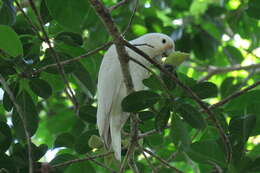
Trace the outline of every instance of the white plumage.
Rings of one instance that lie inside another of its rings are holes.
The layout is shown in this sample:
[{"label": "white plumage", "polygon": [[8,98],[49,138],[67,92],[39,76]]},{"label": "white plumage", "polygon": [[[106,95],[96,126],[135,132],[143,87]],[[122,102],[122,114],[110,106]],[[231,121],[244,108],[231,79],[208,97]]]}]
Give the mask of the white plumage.
[{"label": "white plumage", "polygon": [[[100,135],[104,142],[107,149],[114,151],[116,160],[121,160],[121,130],[124,124],[129,117],[129,113],[123,112],[121,107],[121,103],[122,99],[126,96],[126,88],[124,83],[120,65],[116,50],[115,45],[112,45],[107,51],[104,56],[100,67],[98,79],[98,103],[97,120],[97,124],[99,131]],[[167,54],[171,53],[174,49],[174,43],[171,38],[166,35],[158,33],[149,33],[151,34],[146,34],[130,42],[131,44],[136,45],[143,51],[152,58],[162,57],[163,54]],[[130,61],[129,64],[129,69],[133,80],[134,90],[136,91],[144,89],[143,80],[149,76],[148,71],[139,65],[134,62]],[[136,59],[146,66],[149,67],[151,64],[135,52],[126,47],[126,51],[128,52],[129,56]]]}]

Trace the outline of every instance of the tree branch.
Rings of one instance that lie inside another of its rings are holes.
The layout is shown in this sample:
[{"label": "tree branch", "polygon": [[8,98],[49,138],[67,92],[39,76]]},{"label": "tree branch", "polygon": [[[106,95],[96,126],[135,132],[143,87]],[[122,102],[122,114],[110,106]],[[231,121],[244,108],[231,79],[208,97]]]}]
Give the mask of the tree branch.
[{"label": "tree branch", "polygon": [[108,152],[106,153],[100,154],[93,156],[88,156],[84,158],[77,159],[71,160],[61,163],[53,165],[52,168],[55,168],[69,165],[75,163],[81,162],[89,160],[91,160],[102,157],[112,154],[114,152]]},{"label": "tree branch", "polygon": [[88,154],[86,154],[90,159],[90,160],[98,165],[99,165],[104,168],[111,172],[112,173],[116,173],[116,171],[102,163],[96,160],[95,161],[96,157],[95,159],[90,157],[92,156]]},{"label": "tree branch", "polygon": [[125,29],[123,33],[122,34],[124,37],[128,31],[130,28],[130,27],[132,24],[135,14],[137,10],[139,0],[136,0],[135,6],[133,10],[132,14],[129,20],[128,24]]},{"label": "tree branch", "polygon": [[199,79],[198,82],[201,82],[209,79],[213,76],[217,74],[225,73],[233,71],[246,70],[254,69],[259,68],[260,68],[260,63],[256,64],[253,64],[245,66],[241,66],[240,64],[228,67],[221,67],[209,66],[207,70],[208,72],[209,73],[205,76]]},{"label": "tree branch", "polygon": [[150,167],[152,169],[152,173],[156,173],[157,172],[153,165],[143,150],[142,153],[142,154]]},{"label": "tree branch", "polygon": [[26,116],[24,116],[24,113],[20,106],[17,102],[15,97],[13,93],[9,87],[3,76],[2,76],[0,72],[0,82],[3,88],[8,95],[12,102],[19,116],[22,121],[23,126],[26,138],[27,144],[28,156],[29,166],[29,173],[33,173],[34,172],[32,156],[32,150],[30,134],[29,135],[27,120],[26,121]]},{"label": "tree branch", "polygon": [[155,158],[163,164],[169,168],[170,168],[176,172],[179,173],[185,173],[171,165],[166,161],[157,155],[153,153],[153,152],[148,150],[144,148],[142,148],[142,152],[143,150],[144,152],[149,154],[153,157]]},{"label": "tree branch", "polygon": [[[124,82],[126,86],[127,94],[129,94],[134,91],[133,81],[132,80],[129,69],[129,65],[128,63],[130,58],[126,51],[126,49],[124,45],[124,40],[121,35],[121,34],[116,26],[113,21],[108,9],[98,0],[89,0],[92,6],[95,10],[104,24],[106,28],[112,37],[114,43],[117,51],[119,61],[121,66],[121,70],[123,75]],[[135,114],[131,114],[131,141],[125,157],[121,165],[120,172],[124,172],[124,170],[127,164],[128,160],[133,154],[135,150],[135,146],[137,145],[138,135],[138,122],[139,124],[138,116]]]},{"label": "tree branch", "polygon": [[250,90],[258,86],[259,84],[260,86],[260,81],[258,81],[253,84],[241,90],[236,92],[231,95],[230,95],[217,103],[210,106],[209,105],[209,109],[213,109],[217,107],[221,106],[227,103],[231,100],[235,98],[240,96]]},{"label": "tree branch", "polygon": [[112,6],[108,9],[109,11],[110,12],[111,12],[116,9],[120,7],[121,6],[122,6],[130,1],[131,0],[123,0],[118,3]]}]

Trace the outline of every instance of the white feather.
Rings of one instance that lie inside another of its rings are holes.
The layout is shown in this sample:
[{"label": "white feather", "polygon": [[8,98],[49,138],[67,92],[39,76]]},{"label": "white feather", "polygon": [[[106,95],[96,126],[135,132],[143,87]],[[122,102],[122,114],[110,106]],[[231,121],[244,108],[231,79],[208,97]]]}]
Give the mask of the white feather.
[{"label": "white feather", "polygon": [[[116,50],[113,44],[107,51],[104,56],[100,67],[98,79],[98,103],[97,120],[97,124],[101,138],[102,138],[107,148],[114,151],[116,159],[121,161],[121,130],[124,124],[128,118],[129,114],[122,111],[121,104],[122,99],[126,96],[126,90],[125,85],[123,82],[123,76],[121,71],[121,67],[118,59]],[[142,50],[152,58],[159,56],[170,49],[174,49],[174,44],[172,40],[167,36],[163,34],[155,33],[150,33],[131,41],[131,43],[135,45],[139,45],[138,48]],[[144,88],[142,81],[148,77],[148,72],[142,67],[135,63],[131,61],[129,65],[130,73],[133,80],[133,84],[136,91],[141,90]],[[151,64],[145,60],[145,59],[135,52],[126,47],[126,49],[130,57],[137,59],[145,65],[148,66]],[[166,39],[166,43],[163,43],[162,39]],[[147,46],[148,43],[151,46]]]}]

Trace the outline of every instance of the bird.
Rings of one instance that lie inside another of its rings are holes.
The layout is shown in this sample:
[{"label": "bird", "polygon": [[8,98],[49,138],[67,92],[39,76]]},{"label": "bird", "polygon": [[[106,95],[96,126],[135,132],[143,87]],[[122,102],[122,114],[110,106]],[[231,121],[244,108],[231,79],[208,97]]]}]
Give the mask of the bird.
[{"label": "bird", "polygon": [[[113,151],[114,155],[117,160],[121,161],[121,130],[123,127],[129,116],[129,113],[123,111],[121,105],[123,98],[127,96],[127,92],[123,77],[123,75],[121,71],[121,67],[115,45],[111,45],[104,55],[101,63],[98,75],[97,94],[97,125],[100,136],[107,150]],[[158,61],[161,57],[166,56],[173,52],[175,47],[174,42],[170,37],[164,34],[160,33],[149,33],[141,36],[129,42],[134,45],[145,53],[150,57]],[[132,78],[133,83],[134,91],[139,91],[145,89],[143,82],[143,80],[149,77],[149,72],[144,68],[132,61],[129,61],[129,71]],[[151,66],[150,62],[149,62],[140,55],[134,51],[126,47],[126,51],[130,57],[137,60],[147,67]]]}]

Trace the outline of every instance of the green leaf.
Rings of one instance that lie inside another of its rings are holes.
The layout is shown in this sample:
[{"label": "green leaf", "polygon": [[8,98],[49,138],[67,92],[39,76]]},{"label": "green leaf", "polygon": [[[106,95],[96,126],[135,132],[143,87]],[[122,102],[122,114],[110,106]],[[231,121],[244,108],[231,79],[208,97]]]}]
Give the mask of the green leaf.
[{"label": "green leaf", "polygon": [[77,46],[81,46],[83,44],[83,40],[80,34],[75,33],[71,32],[63,32],[59,33],[55,38],[55,41],[58,41],[63,42],[69,45]]},{"label": "green leaf", "polygon": [[83,120],[89,123],[95,124],[96,122],[96,118],[97,108],[90,105],[84,105],[86,106],[81,107],[79,111],[79,117]]},{"label": "green leaf", "polygon": [[[70,160],[76,159],[76,157],[70,154],[63,154],[56,156],[49,164],[52,166],[58,164],[63,163]],[[63,173],[69,165],[65,165],[61,167],[59,167],[55,170],[58,170],[54,173]]]},{"label": "green leaf", "polygon": [[88,11],[91,10],[88,1],[84,0],[76,0],[78,1],[70,0],[55,0],[57,1],[50,0],[46,0],[46,4],[51,15],[58,23],[66,28],[72,30],[70,31],[80,32],[84,27],[89,18],[89,14]]},{"label": "green leaf", "polygon": [[74,147],[74,143],[75,141],[74,136],[69,133],[63,133],[58,136],[57,137],[54,143],[54,147],[65,147],[72,148]]},{"label": "green leaf", "polygon": [[192,41],[192,45],[194,53],[195,53],[196,57],[197,58],[201,60],[212,59],[214,56],[215,51],[216,53],[217,47],[217,42],[208,34],[201,32],[199,33],[201,34],[196,34]]},{"label": "green leaf", "polygon": [[[4,107],[6,111],[11,111],[13,107],[13,104],[7,92],[4,92],[3,101],[3,107]],[[16,83],[11,83],[10,87],[9,85],[10,89],[16,98],[16,96],[19,90],[19,84],[15,82]]]},{"label": "green leaf", "polygon": [[45,3],[46,0],[42,0],[40,6],[40,11],[41,17],[44,23],[50,22],[52,19],[52,18],[49,13],[49,11],[46,5],[46,1]]},{"label": "green leaf", "polygon": [[[253,90],[233,99],[228,103],[227,103],[225,107],[225,111],[232,117],[237,116],[242,116],[245,114],[251,115],[249,114],[256,115],[256,116],[260,114],[260,108],[259,110],[260,100],[260,90]],[[260,118],[257,118],[255,127],[251,135],[254,136],[260,134]]]},{"label": "green leaf", "polygon": [[41,97],[46,99],[50,97],[52,94],[52,89],[50,85],[45,80],[41,79],[40,79],[34,78],[36,79],[31,79],[29,83],[30,87],[35,94]]},{"label": "green leaf", "polygon": [[79,136],[78,137],[75,142],[75,151],[80,154],[83,154],[93,149],[89,146],[88,147],[88,142],[91,136],[94,135],[98,135],[98,131],[96,130],[90,130],[85,132]]},{"label": "green leaf", "polygon": [[158,79],[153,73],[149,78],[143,80],[143,84],[147,87],[154,90],[163,90],[163,88],[160,81]]},{"label": "green leaf", "polygon": [[159,101],[160,97],[161,96],[151,91],[143,91],[145,90],[141,91],[134,92],[130,94],[123,99],[122,104],[123,111],[128,112],[137,112],[146,108],[150,107],[155,104],[155,103]]},{"label": "green leaf", "polygon": [[74,70],[73,75],[77,82],[81,88],[86,94],[87,95],[90,97],[95,94],[95,89],[96,91],[95,85],[88,71],[81,63],[77,63],[76,69]]},{"label": "green leaf", "polygon": [[246,11],[248,15],[249,16],[251,17],[259,20],[260,18],[260,13],[259,15],[260,7],[260,2],[257,0],[250,0],[248,3],[248,9]]},{"label": "green leaf", "polygon": [[256,122],[256,116],[252,115],[245,115],[247,116],[234,117],[230,120],[229,129],[230,133],[238,140],[243,142],[244,144],[247,141],[253,130]]},{"label": "green leaf", "polygon": [[225,79],[221,84],[220,89],[221,97],[224,98],[233,93],[234,92],[239,88],[240,84],[233,84],[235,80],[235,78],[231,77],[229,77]]},{"label": "green leaf", "polygon": [[[64,106],[66,105],[60,104],[62,105],[54,104],[53,107],[54,111],[56,108],[57,113],[55,115],[48,118],[46,123],[46,127],[51,134],[59,134],[63,132],[67,132],[72,129],[73,125],[74,126],[77,119],[77,118],[74,113],[72,109],[64,109]],[[63,110],[58,110],[58,109],[62,109]],[[57,123],[58,122],[60,123]]]},{"label": "green leaf", "polygon": [[228,50],[227,51],[226,53],[232,63],[233,62],[239,64],[244,60],[244,58],[240,51],[236,48],[232,46],[226,46],[224,49]]},{"label": "green leaf", "polygon": [[[21,111],[26,121],[27,125],[27,129],[29,133],[30,136],[33,136],[36,131],[38,127],[38,122],[39,120],[36,108],[30,95],[24,90],[22,90],[18,96],[17,99],[17,101],[21,109]],[[16,110],[12,115],[12,121],[16,133],[20,139],[25,139],[25,134],[24,129],[23,122],[17,112]]]},{"label": "green leaf", "polygon": [[0,24],[7,25],[13,25],[15,23],[16,19],[16,11],[12,0],[3,0],[3,2],[2,6],[0,10]]},{"label": "green leaf", "polygon": [[207,141],[201,141],[193,143],[192,143],[190,148],[187,153],[191,158],[193,160],[199,163],[204,163],[208,164],[210,163],[209,161],[213,162],[222,167],[225,166],[226,163],[225,154],[221,149],[217,142],[213,140],[209,140]]},{"label": "green leaf", "polygon": [[156,129],[160,132],[162,132],[167,125],[168,121],[170,117],[170,113],[171,107],[168,105],[164,105],[166,106],[163,106],[158,114],[155,119],[155,125]]},{"label": "green leaf", "polygon": [[260,171],[260,157],[259,157],[255,159],[252,163],[247,166],[248,168],[247,172],[248,171],[249,172],[253,172]]},{"label": "green leaf", "polygon": [[174,144],[179,147],[179,145],[181,149],[185,150],[189,149],[189,148],[191,144],[191,140],[188,129],[187,124],[182,120],[181,120],[179,116],[175,114],[173,114],[171,124],[171,136]]},{"label": "green leaf", "polygon": [[12,28],[8,26],[2,25],[0,25],[0,51],[1,49],[5,52],[11,56],[14,57],[18,56],[23,54],[23,50],[21,41],[20,41],[18,36]]},{"label": "green leaf", "polygon": [[148,111],[142,111],[140,112],[139,113],[139,117],[141,121],[143,121],[144,124],[146,121],[151,119],[155,117],[156,116],[154,112]]},{"label": "green leaf", "polygon": [[202,82],[204,83],[199,83],[192,87],[191,89],[202,99],[210,98],[215,97],[216,97],[218,93],[218,89],[216,85],[214,83],[208,82]]},{"label": "green leaf", "polygon": [[[5,173],[6,172],[11,172],[9,173],[18,171],[16,169],[16,164],[11,157],[10,157],[4,153],[0,153],[0,163],[1,167],[0,167],[1,169],[0,170],[2,170],[1,172]],[[3,171],[6,170],[8,171]]]},{"label": "green leaf", "polygon": [[4,122],[0,122],[0,152],[4,152],[8,149],[11,144],[12,140],[12,136],[10,127],[5,123]]},{"label": "green leaf", "polygon": [[183,104],[177,108],[176,111],[181,116],[182,116],[184,120],[194,128],[201,129],[202,129],[206,127],[206,123],[201,114],[198,110],[189,104]]}]

